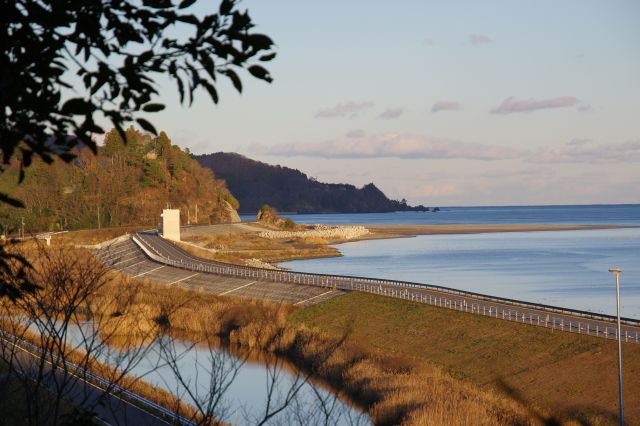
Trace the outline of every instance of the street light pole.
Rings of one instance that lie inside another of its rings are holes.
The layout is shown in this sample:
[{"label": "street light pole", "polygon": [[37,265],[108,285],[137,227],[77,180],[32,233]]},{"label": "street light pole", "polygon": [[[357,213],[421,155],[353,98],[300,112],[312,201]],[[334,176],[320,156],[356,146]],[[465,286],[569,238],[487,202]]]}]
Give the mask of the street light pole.
[{"label": "street light pole", "polygon": [[618,371],[619,393],[619,424],[622,426],[624,425],[624,406],[623,399],[622,376],[622,358],[621,353],[622,349],[621,340],[621,332],[620,309],[619,274],[620,276],[621,270],[618,268],[612,268],[608,271],[616,275],[616,293],[617,315],[617,329],[618,351]]}]

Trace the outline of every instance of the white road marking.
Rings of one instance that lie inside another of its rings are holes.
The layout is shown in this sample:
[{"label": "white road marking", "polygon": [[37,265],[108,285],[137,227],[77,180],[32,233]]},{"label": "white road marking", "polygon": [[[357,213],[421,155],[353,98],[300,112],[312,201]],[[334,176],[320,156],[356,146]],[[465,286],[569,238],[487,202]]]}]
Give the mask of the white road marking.
[{"label": "white road marking", "polygon": [[147,274],[160,269],[165,267],[167,265],[164,265],[156,268],[143,273],[133,276],[133,278],[139,277]]},{"label": "white road marking", "polygon": [[138,247],[130,247],[124,249],[113,252],[107,251],[104,256],[103,259],[104,260],[114,257],[120,253],[133,250],[137,248]]},{"label": "white road marking", "polygon": [[219,295],[224,295],[232,292],[249,286],[257,282],[258,281],[253,281],[245,285],[235,288],[231,290],[226,291],[222,293],[219,293]]},{"label": "white road marking", "polygon": [[129,268],[130,268],[139,264],[143,263],[147,261],[147,259],[145,259],[132,265],[126,266],[128,267],[123,268],[123,270]]},{"label": "white road marking", "polygon": [[172,285],[177,283],[188,279],[194,277],[200,273],[196,273],[194,274],[186,277],[175,281],[168,284],[168,285]]},{"label": "white road marking", "polygon": [[135,257],[127,259],[108,265],[110,266],[113,267],[116,265],[130,261],[135,259]]},{"label": "white road marking", "polygon": [[318,295],[312,297],[301,301],[293,304],[295,305],[293,306],[304,303],[309,301],[327,294],[332,292],[334,291],[333,289]]}]

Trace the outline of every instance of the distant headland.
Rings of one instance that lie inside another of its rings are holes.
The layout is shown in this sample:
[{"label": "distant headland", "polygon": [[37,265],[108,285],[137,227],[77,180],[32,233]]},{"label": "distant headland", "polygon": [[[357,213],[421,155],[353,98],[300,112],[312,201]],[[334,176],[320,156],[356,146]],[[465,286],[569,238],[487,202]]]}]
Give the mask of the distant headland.
[{"label": "distant headland", "polygon": [[213,170],[217,178],[224,179],[228,187],[240,203],[239,213],[256,213],[265,202],[282,212],[307,213],[377,213],[399,211],[428,211],[429,208],[422,206],[409,206],[405,200],[398,201],[390,199],[371,182],[360,189],[350,184],[334,184],[320,182],[296,169],[256,161],[236,153],[217,152],[217,153],[193,156],[202,166]]}]

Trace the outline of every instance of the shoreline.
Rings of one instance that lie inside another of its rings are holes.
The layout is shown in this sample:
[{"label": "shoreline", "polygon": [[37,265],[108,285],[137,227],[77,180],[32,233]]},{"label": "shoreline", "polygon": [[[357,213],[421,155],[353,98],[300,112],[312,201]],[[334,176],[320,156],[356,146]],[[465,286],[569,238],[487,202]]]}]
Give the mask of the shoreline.
[{"label": "shoreline", "polygon": [[342,241],[337,243],[351,242],[365,240],[414,237],[420,235],[446,235],[521,232],[562,231],[589,230],[640,228],[636,226],[612,225],[564,225],[542,224],[383,224],[381,225],[362,225],[368,228],[370,233],[355,239]]}]

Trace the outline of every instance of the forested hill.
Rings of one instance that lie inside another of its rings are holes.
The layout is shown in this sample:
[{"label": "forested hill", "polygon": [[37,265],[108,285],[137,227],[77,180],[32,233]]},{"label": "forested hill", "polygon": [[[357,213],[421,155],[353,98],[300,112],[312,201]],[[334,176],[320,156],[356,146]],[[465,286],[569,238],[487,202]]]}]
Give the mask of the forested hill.
[{"label": "forested hill", "polygon": [[0,203],[0,225],[9,232],[15,231],[24,217],[27,232],[89,228],[131,225],[158,225],[161,211],[168,206],[181,209],[182,223],[195,222],[197,205],[197,219],[199,223],[213,223],[227,220],[229,209],[224,207],[222,200],[228,201],[234,209],[238,207],[237,200],[230,194],[223,181],[216,179],[210,170],[202,167],[184,151],[172,144],[168,136],[163,132],[157,137],[140,132],[131,127],[126,132],[126,145],[116,130],[107,133],[103,145],[98,147],[98,156],[86,149],[80,149],[75,160],[69,163],[58,160],[49,165],[37,160],[26,171],[25,181],[18,185],[19,164],[11,164],[0,176],[0,191],[23,201],[27,208],[19,209]]},{"label": "forested hill", "polygon": [[348,184],[331,184],[319,182],[298,170],[280,166],[275,166],[253,160],[235,153],[220,153],[193,156],[201,165],[215,171],[217,177],[225,180],[229,189],[240,201],[240,213],[256,213],[263,204],[268,204],[283,212],[316,213],[348,213],[385,212],[411,210],[423,210],[423,206],[411,207],[404,202],[391,200],[371,182],[360,189]]}]

